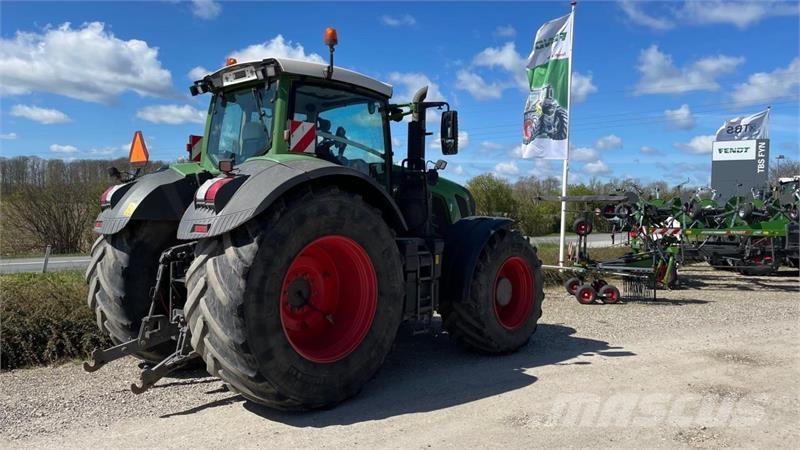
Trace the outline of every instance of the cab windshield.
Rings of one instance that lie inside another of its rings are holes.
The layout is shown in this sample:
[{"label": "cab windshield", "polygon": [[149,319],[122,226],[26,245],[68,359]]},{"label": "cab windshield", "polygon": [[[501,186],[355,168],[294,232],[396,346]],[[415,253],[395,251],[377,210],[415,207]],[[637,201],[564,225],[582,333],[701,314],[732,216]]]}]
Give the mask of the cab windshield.
[{"label": "cab windshield", "polygon": [[268,89],[262,86],[221,93],[217,94],[213,100],[213,107],[207,149],[208,156],[215,166],[220,160],[230,159],[239,164],[248,158],[265,153],[271,144],[271,140],[273,113],[273,102],[275,83]]}]

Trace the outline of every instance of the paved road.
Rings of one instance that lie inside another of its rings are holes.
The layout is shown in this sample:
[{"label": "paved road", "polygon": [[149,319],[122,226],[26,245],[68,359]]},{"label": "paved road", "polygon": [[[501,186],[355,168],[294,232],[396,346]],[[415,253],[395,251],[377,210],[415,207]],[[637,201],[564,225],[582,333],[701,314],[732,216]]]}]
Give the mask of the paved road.
[{"label": "paved road", "polygon": [[[0,259],[0,273],[40,272],[42,268],[43,256],[36,258],[26,258]],[[90,260],[89,256],[57,256],[55,257],[50,257],[48,263],[48,271],[71,270],[82,270],[86,268]]]},{"label": "paved road", "polygon": [[[0,259],[0,273],[40,272],[42,268],[43,257],[25,258]],[[49,258],[48,267],[48,271],[69,270],[83,270],[87,267],[90,260],[90,256],[55,256]],[[588,247],[604,247],[611,246],[612,242],[610,234],[593,234],[589,236]],[[549,235],[529,238],[532,244],[558,244],[559,240],[559,236]],[[567,243],[577,241],[577,237],[568,235],[567,238]],[[624,235],[616,235],[616,243],[620,243],[624,239]]]}]

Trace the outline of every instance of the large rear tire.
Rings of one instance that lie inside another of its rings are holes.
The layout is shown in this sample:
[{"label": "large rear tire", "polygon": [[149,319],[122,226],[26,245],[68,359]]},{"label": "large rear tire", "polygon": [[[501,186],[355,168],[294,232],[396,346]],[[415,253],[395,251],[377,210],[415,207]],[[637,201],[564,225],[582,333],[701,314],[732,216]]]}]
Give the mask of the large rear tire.
[{"label": "large rear tire", "polygon": [[205,360],[209,373],[219,377],[247,399],[282,410],[299,410],[328,407],[355,395],[380,367],[393,344],[401,320],[403,301],[403,277],[400,255],[392,232],[379,213],[354,194],[329,189],[321,192],[307,191],[270,208],[265,215],[219,237],[203,240],[196,246],[196,257],[187,274],[188,298],[185,311],[191,330],[193,348]]},{"label": "large rear tire", "polygon": [[[90,263],[85,274],[85,280],[89,286],[87,302],[90,309],[95,313],[98,326],[116,344],[135,339],[138,335],[142,318],[148,314],[151,301],[149,295],[150,287],[154,285],[160,255],[167,248],[175,244],[177,224],[173,222],[132,222],[118,233],[111,235],[101,235],[92,246]],[[170,341],[148,351],[137,353],[136,356],[150,362],[159,362],[175,350],[175,344]]]},{"label": "large rear tire", "polygon": [[455,341],[468,348],[482,353],[497,354],[510,353],[525,345],[536,329],[538,320],[542,315],[543,282],[539,259],[535,250],[518,231],[499,230],[490,237],[481,252],[471,278],[468,297],[449,301],[444,296],[440,311],[442,315],[444,327]]}]

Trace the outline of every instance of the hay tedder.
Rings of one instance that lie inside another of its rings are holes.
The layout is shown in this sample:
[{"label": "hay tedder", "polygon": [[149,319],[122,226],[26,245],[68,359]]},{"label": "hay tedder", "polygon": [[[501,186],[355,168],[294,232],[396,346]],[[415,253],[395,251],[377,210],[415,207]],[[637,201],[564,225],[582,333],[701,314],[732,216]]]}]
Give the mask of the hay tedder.
[{"label": "hay tedder", "polygon": [[[84,369],[92,371],[117,358],[132,354],[146,361],[139,383],[131,388],[141,393],[165,375],[193,360],[203,360],[208,371],[246,398],[275,408],[296,410],[331,406],[357,393],[377,371],[392,346],[401,321],[412,321],[415,332],[428,330],[435,311],[442,315],[442,326],[456,342],[475,351],[498,354],[516,351],[529,340],[542,313],[542,276],[537,252],[507,218],[475,217],[475,201],[466,189],[439,176],[447,162],[429,162],[425,154],[427,110],[441,109],[441,151],[448,156],[458,151],[457,113],[444,101],[426,102],[427,87],[421,88],[409,103],[391,103],[392,86],[333,65],[336,30],[327,29],[324,39],[330,50],[330,65],[277,58],[251,62],[228,60],[226,66],[191,85],[192,95],[211,94],[204,135],[189,138],[189,159],[147,175],[112,173],[119,181],[103,193],[94,229],[99,235],[86,276],[90,288],[88,300],[101,330],[117,345],[95,351]],[[408,120],[407,155],[395,156],[390,133],[390,122]],[[144,142],[139,134],[132,153],[141,154]]]},{"label": "hay tedder", "polygon": [[[798,220],[800,207],[800,177],[781,179],[772,189],[761,191],[752,189],[749,197],[736,196],[723,204],[717,203],[712,189],[698,189],[687,201],[677,197],[670,200],[661,199],[657,191],[654,198],[648,198],[634,185],[625,194],[544,198],[548,200],[575,202],[612,202],[592,212],[582,212],[573,225],[573,230],[579,237],[572,267],[566,268],[577,275],[565,282],[565,289],[581,303],[616,303],[621,298],[643,298],[660,287],[670,289],[677,286],[679,265],[706,260],[713,268],[734,270],[746,275],[767,275],[776,271],[783,263],[797,268],[800,251],[800,228]],[[631,252],[620,258],[608,261],[596,261],[590,258],[586,245],[586,238],[592,231],[595,217],[611,222],[613,231],[627,231]],[[622,293],[614,286],[608,285],[603,276],[620,275],[625,285]]]}]

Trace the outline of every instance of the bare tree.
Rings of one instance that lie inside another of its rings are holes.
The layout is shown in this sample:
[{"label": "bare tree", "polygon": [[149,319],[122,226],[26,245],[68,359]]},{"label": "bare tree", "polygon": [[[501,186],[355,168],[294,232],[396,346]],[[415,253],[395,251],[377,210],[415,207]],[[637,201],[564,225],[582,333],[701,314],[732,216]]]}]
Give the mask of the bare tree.
[{"label": "bare tree", "polygon": [[87,231],[99,210],[98,197],[102,187],[94,187],[84,184],[72,184],[61,183],[43,186],[29,184],[21,186],[3,202],[4,219],[4,233],[18,234],[33,237],[40,246],[51,245],[55,253],[70,253],[84,251],[88,245]]}]

